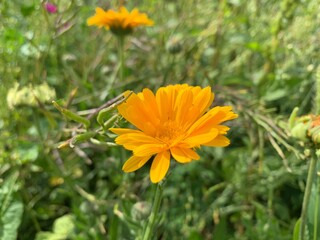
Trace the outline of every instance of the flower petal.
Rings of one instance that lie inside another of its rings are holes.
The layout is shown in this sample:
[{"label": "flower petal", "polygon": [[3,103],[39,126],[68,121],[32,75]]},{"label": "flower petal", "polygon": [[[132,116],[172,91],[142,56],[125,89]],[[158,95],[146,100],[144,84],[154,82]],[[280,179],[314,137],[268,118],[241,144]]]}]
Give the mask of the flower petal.
[{"label": "flower petal", "polygon": [[211,141],[215,138],[216,138],[219,133],[218,129],[212,128],[214,129],[211,129],[206,132],[198,132],[197,134],[193,134],[193,136],[187,138],[182,142],[185,143],[191,148],[202,145],[203,144]]},{"label": "flower petal", "polygon": [[200,118],[192,125],[188,131],[188,136],[198,135],[201,133],[210,131],[214,127],[222,122],[236,118],[238,115],[233,113],[231,107],[227,106],[228,107],[216,107],[207,112],[207,113]]},{"label": "flower petal", "polygon": [[128,159],[124,164],[122,168],[123,171],[126,172],[131,172],[135,171],[143,166],[151,157],[151,156],[142,157],[134,156],[134,155]]},{"label": "flower petal", "polygon": [[183,148],[175,147],[170,149],[172,155],[175,160],[181,163],[185,163],[189,162],[194,159],[195,160],[199,160],[200,158],[200,157],[196,152],[191,149],[187,148]]},{"label": "flower petal", "polygon": [[156,129],[156,125],[158,124],[157,119],[152,113],[148,107],[148,105],[145,105],[143,101],[137,94],[133,93],[132,93],[130,97],[124,102],[118,106],[118,110],[121,115],[128,121],[141,130],[149,134],[153,134],[154,133]]},{"label": "flower petal", "polygon": [[216,138],[211,141],[207,143],[203,144],[204,146],[219,147],[224,147],[229,145],[230,144],[230,140],[226,137],[222,135],[218,135]]},{"label": "flower petal", "polygon": [[154,159],[150,170],[150,178],[153,183],[157,183],[161,181],[163,179],[167,172],[169,168],[170,164],[170,152],[168,151],[163,151],[165,152],[158,153]]},{"label": "flower petal", "polygon": [[134,150],[143,145],[156,144],[161,144],[161,146],[163,145],[161,142],[154,138],[142,132],[138,131],[139,132],[133,133],[123,134],[116,138],[115,142],[120,145],[123,145],[126,149],[130,150]]},{"label": "flower petal", "polygon": [[138,130],[123,128],[109,128],[110,131],[118,135],[133,133],[142,133],[140,132],[142,131]]},{"label": "flower petal", "polygon": [[144,144],[140,146],[133,150],[134,155],[142,157],[156,154],[163,151],[164,149],[164,144],[160,144],[154,143],[156,144]]}]

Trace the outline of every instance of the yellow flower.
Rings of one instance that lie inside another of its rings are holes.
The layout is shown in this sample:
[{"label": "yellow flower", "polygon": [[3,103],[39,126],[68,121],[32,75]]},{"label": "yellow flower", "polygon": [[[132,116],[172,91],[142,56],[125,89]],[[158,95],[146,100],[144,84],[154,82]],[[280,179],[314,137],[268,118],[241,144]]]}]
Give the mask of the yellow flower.
[{"label": "yellow flower", "polygon": [[214,97],[210,87],[203,88],[190,86],[186,84],[181,85],[170,85],[159,89],[155,96],[150,89],[145,89],[141,92],[137,94],[132,94],[125,102],[118,106],[118,110],[121,115],[138,129],[136,130],[132,129],[112,128],[110,130],[119,135],[116,139],[116,143],[133,152],[133,156],[126,161],[123,167],[123,171],[128,172],[132,172],[140,168],[153,156],[154,157],[150,171],[150,178],[153,183],[157,183],[163,179],[169,168],[171,156],[179,163],[187,163],[193,160],[199,160],[200,156],[195,152],[195,148],[202,146],[216,146],[223,147],[229,145],[230,141],[224,136],[230,128],[220,124],[231,119],[237,118],[237,114],[233,113],[230,106],[219,107],[219,106],[209,109],[213,101]]},{"label": "yellow flower", "polygon": [[114,34],[119,35],[123,35],[131,33],[135,27],[143,25],[149,26],[153,25],[153,21],[149,19],[146,14],[140,13],[138,9],[134,9],[130,12],[124,7],[120,7],[118,12],[113,10],[104,11],[103,9],[98,7],[94,16],[90,17],[87,21],[88,26],[95,25],[99,27],[104,27],[111,30]]}]

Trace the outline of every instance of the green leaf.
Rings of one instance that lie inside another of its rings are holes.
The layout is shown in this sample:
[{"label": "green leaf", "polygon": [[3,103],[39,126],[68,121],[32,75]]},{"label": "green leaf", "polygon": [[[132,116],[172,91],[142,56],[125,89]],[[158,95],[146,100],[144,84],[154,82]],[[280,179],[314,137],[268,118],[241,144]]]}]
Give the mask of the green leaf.
[{"label": "green leaf", "polygon": [[16,154],[16,159],[20,161],[22,163],[34,162],[38,157],[39,153],[39,150],[38,145],[32,144],[27,144],[21,143],[14,153]]},{"label": "green leaf", "polygon": [[192,231],[188,238],[188,240],[203,240],[203,239],[199,233],[195,231]]},{"label": "green leaf", "polygon": [[67,236],[73,231],[74,227],[74,223],[73,216],[71,215],[65,215],[59,218],[54,222],[53,231],[55,233],[56,233]]},{"label": "green leaf", "polygon": [[65,215],[55,220],[54,224],[53,225],[53,232],[41,232],[37,233],[36,238],[36,240],[62,240],[69,239],[71,234],[72,234],[75,226],[74,221],[73,215],[69,214],[70,215]]},{"label": "green leaf", "polygon": [[[318,190],[319,186],[317,186],[317,180],[318,176],[314,179],[314,183],[312,187],[310,199],[307,216],[308,220],[308,227],[310,231],[310,235],[311,239],[313,239],[320,240],[320,207],[319,205],[320,193]],[[317,235],[316,237],[313,235]]]},{"label": "green leaf", "polygon": [[267,92],[267,94],[262,98],[266,101],[272,101],[280,99],[287,96],[288,94],[286,90],[282,89],[279,89],[277,90]]},{"label": "green leaf", "polygon": [[299,240],[299,235],[300,229],[301,219],[299,218],[295,224],[293,235],[293,240]]},{"label": "green leaf", "polygon": [[26,5],[22,5],[20,10],[23,16],[26,17],[30,16],[34,11],[35,9],[35,5],[28,5],[30,6]]},{"label": "green leaf", "polygon": [[36,236],[35,240],[62,240],[67,239],[66,237],[55,233],[49,232],[39,232]]},{"label": "green leaf", "polygon": [[0,189],[0,239],[13,240],[17,239],[17,230],[20,225],[23,211],[23,205],[16,193],[15,185],[17,178],[18,174],[14,174],[5,180],[4,184]]}]

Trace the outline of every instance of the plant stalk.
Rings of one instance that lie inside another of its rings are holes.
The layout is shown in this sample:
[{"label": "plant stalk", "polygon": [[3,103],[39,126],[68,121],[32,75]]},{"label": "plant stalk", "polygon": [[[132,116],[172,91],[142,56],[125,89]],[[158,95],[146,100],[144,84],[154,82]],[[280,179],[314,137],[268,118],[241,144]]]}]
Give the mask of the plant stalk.
[{"label": "plant stalk", "polygon": [[317,157],[314,151],[313,152],[311,158],[311,163],[310,161],[307,179],[306,187],[304,195],[302,209],[301,216],[300,235],[300,240],[304,240],[305,232],[305,228],[307,221],[307,212],[310,200],[311,191],[314,177],[316,171],[317,161]]},{"label": "plant stalk", "polygon": [[125,62],[124,52],[124,48],[125,38],[124,36],[120,36],[118,37],[119,41],[119,50],[118,48],[119,54],[120,63],[119,74],[119,78],[121,83],[123,83],[124,79]]},{"label": "plant stalk", "polygon": [[157,215],[159,211],[162,195],[163,190],[161,185],[158,182],[156,189],[154,197],[154,199],[151,213],[149,217],[149,220],[145,229],[144,235],[143,236],[143,240],[150,240],[152,236],[153,229]]}]

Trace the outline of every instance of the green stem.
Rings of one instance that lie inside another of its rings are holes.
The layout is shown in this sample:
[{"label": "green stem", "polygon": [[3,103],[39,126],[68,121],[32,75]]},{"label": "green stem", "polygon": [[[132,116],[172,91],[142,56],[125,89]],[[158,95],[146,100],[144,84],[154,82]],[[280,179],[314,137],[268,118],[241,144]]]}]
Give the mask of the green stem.
[{"label": "green stem", "polygon": [[313,181],[316,170],[317,161],[317,157],[313,150],[313,153],[311,157],[311,161],[309,167],[307,180],[306,187],[304,195],[302,209],[301,216],[300,235],[300,240],[304,240],[305,232],[305,228],[307,221],[307,211],[310,199],[311,192],[312,186]]},{"label": "green stem", "polygon": [[314,217],[314,235],[313,239],[316,240],[318,239],[317,232],[318,234],[318,227],[317,229],[318,224],[318,220],[319,206],[319,200],[320,188],[319,190],[320,184],[320,176],[317,176],[317,184],[316,189],[318,189],[317,193],[316,194],[315,206]]},{"label": "green stem", "polygon": [[154,200],[152,208],[152,211],[149,217],[149,220],[147,224],[146,229],[143,236],[143,240],[150,240],[156,218],[159,211],[162,195],[162,191],[163,191],[162,187],[159,182],[157,185],[157,187],[155,193]]},{"label": "green stem", "polygon": [[119,54],[120,65],[119,74],[119,78],[121,83],[123,83],[124,79],[125,62],[124,53],[124,42],[125,38],[124,36],[120,36],[118,37],[119,41],[119,50],[118,48]]}]

